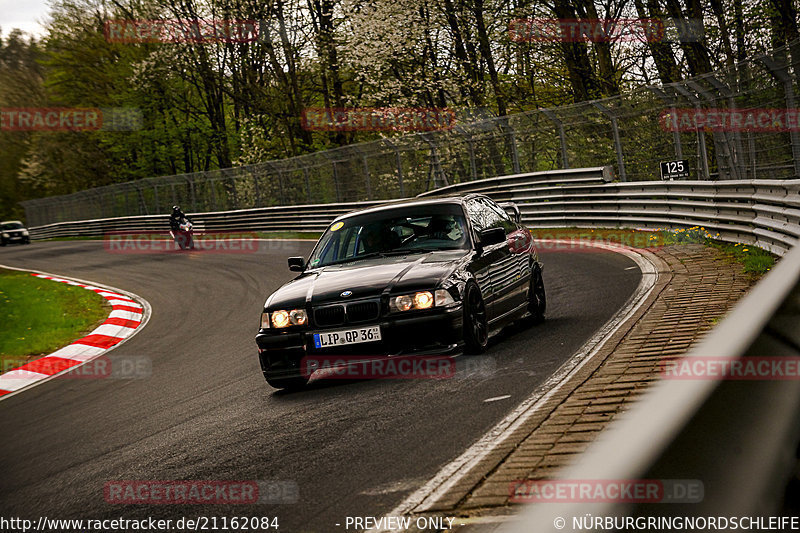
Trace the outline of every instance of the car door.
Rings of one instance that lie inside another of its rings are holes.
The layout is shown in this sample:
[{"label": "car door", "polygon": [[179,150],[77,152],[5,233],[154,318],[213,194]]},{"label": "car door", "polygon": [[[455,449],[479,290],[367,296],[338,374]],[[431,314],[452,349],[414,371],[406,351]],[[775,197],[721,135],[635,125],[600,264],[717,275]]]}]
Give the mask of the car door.
[{"label": "car door", "polygon": [[[489,321],[500,317],[510,309],[508,299],[508,277],[513,268],[508,244],[505,240],[499,243],[484,246],[481,255],[474,260],[476,281],[477,279],[486,305]],[[498,227],[504,227],[504,222],[498,214],[485,202],[483,197],[476,197],[467,201],[467,208],[476,239],[483,230]]]},{"label": "car door", "polygon": [[[484,248],[480,254],[475,256],[469,267],[480,289],[486,307],[487,319],[491,320],[494,315],[492,309],[493,296],[492,287],[489,270],[493,261],[495,253]],[[484,229],[487,222],[485,219],[486,215],[485,208],[481,203],[477,197],[464,202],[467,214],[473,234],[473,238],[474,242],[478,242],[480,232]]]},{"label": "car door", "polygon": [[495,317],[503,317],[517,308],[520,304],[520,288],[523,282],[520,269],[520,256],[515,245],[509,239],[516,239],[518,227],[511,219],[506,212],[493,201],[487,197],[479,197],[486,212],[485,218],[489,221],[489,227],[502,227],[507,239],[497,245],[497,250],[492,250],[492,263],[489,269],[492,287]]},{"label": "car door", "polygon": [[508,262],[508,270],[503,272],[503,276],[499,281],[501,285],[504,312],[509,312],[526,303],[531,271],[530,251],[533,245],[532,237],[527,229],[513,221],[508,212],[492,200],[484,197],[485,204],[501,219],[501,223],[506,232],[508,251],[510,255]]}]

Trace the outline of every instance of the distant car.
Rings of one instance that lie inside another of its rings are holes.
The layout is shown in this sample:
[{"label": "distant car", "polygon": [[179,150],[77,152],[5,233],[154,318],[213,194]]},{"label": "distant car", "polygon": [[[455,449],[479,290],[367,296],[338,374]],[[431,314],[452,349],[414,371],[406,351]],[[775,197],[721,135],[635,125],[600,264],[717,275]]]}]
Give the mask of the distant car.
[{"label": "distant car", "polygon": [[25,227],[20,221],[5,221],[0,223],[0,246],[5,246],[8,244],[30,244],[30,238],[28,230]]},{"label": "distant car", "polygon": [[542,320],[547,306],[541,266],[529,231],[519,223],[519,212],[513,204],[506,205],[512,214],[483,194],[436,199],[417,199],[368,208],[335,218],[319,240],[308,258],[289,257],[289,269],[301,274],[271,294],[264,305],[257,342],[261,367],[267,382],[275,388],[298,388],[305,385],[310,377],[300,364],[309,356],[381,356],[472,353],[480,353],[486,348],[490,331],[530,314],[536,322]]}]

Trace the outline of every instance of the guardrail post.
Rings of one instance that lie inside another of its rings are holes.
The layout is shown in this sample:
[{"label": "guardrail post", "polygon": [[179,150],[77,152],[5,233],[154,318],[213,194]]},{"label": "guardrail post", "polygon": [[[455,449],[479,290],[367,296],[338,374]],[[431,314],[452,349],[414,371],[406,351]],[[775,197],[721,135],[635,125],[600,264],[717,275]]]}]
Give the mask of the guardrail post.
[{"label": "guardrail post", "polygon": [[[712,128],[712,138],[714,142],[718,168],[720,174],[720,178],[723,178],[722,172],[722,168],[720,157],[720,150],[723,156],[728,162],[729,172],[733,179],[738,179],[738,174],[737,169],[729,148],[728,138],[726,134],[722,134],[717,130]],[[716,106],[716,98],[712,95],[696,81],[690,80],[685,83],[694,90],[710,104]]]},{"label": "guardrail post", "polygon": [[[757,58],[767,69],[773,76],[778,81],[782,84],[784,88],[786,107],[789,109],[795,109],[796,105],[794,95],[792,79],[788,72],[788,66],[779,64],[775,59],[769,56],[764,55]],[[800,177],[800,137],[795,129],[789,128],[790,137],[794,168],[795,177]]]},{"label": "guardrail post", "polygon": [[[725,136],[729,139],[733,137],[733,151],[732,149],[733,159],[732,164],[736,164],[737,174],[739,179],[746,179],[746,166],[744,163],[744,154],[741,139],[741,134],[738,130],[734,130]],[[728,85],[722,82],[712,75],[706,78],[728,101],[728,108],[735,112],[737,106],[733,92]]]},{"label": "guardrail post", "polygon": [[216,180],[212,179],[208,179],[207,183],[211,188],[212,208],[214,211],[218,210],[217,200],[216,187]]},{"label": "guardrail post", "polygon": [[195,185],[193,177],[190,174],[187,178],[189,184],[190,192],[192,207],[192,212],[198,212],[197,206]]},{"label": "guardrail post", "polygon": [[[670,113],[674,118],[677,114],[674,98],[671,97],[659,88],[652,86],[646,87],[657,96],[662,99],[669,108]],[[680,132],[677,128],[672,131],[676,159],[681,160],[683,159],[681,139],[680,136]]]},{"label": "guardrail post", "polygon": [[278,168],[275,161],[264,162],[270,170],[270,172],[272,175],[277,177],[279,198],[278,199],[278,205],[286,205],[285,197],[283,179],[283,168]]},{"label": "guardrail post", "polygon": [[[710,174],[708,162],[707,151],[705,140],[705,133],[701,130],[695,128],[698,141],[698,157],[701,163],[701,168],[705,180],[710,180]],[[687,98],[691,102],[692,102],[696,111],[700,111],[701,107],[699,99],[682,86],[676,84],[670,86],[676,91]]]},{"label": "guardrail post", "polygon": [[616,117],[611,110],[597,102],[591,102],[592,105],[598,109],[610,119],[617,158],[617,162],[620,172],[620,178],[622,182],[626,182],[627,178],[624,163],[624,158],[622,150],[617,121]]},{"label": "guardrail post", "polygon": [[568,160],[565,133],[562,121],[550,110],[545,108],[538,108],[542,113],[556,125],[560,140],[560,145],[562,164],[562,168],[566,169],[570,168]]},{"label": "guardrail post", "polygon": [[438,148],[434,142],[428,138],[428,134],[424,133],[419,133],[418,136],[424,140],[430,146],[430,171],[428,185],[430,185],[431,179],[432,177],[434,188],[440,188],[449,185],[449,182],[442,168],[438,150]]},{"label": "guardrail post", "polygon": [[362,157],[365,176],[365,181],[367,197],[368,200],[372,200],[372,194],[370,174],[367,156],[365,155]]},{"label": "guardrail post", "polygon": [[158,185],[154,184],[153,183],[154,203],[155,207],[154,209],[154,213],[159,213],[160,211],[160,206],[158,190]]},{"label": "guardrail post", "polygon": [[338,170],[336,165],[337,161],[333,159],[331,163],[332,165],[332,171],[335,189],[336,201],[341,203],[338,175]]},{"label": "guardrail post", "polygon": [[308,203],[312,203],[312,197],[309,172],[307,166],[303,166],[303,172],[305,185],[306,189],[307,199]]},{"label": "guardrail post", "polygon": [[400,197],[405,197],[404,182],[403,177],[402,162],[399,147],[393,142],[389,138],[385,138],[381,141],[387,144],[393,149],[395,156],[396,169],[397,169],[398,184],[400,193]]},{"label": "guardrail post", "polygon": [[517,174],[521,172],[517,146],[516,142],[515,131],[508,122],[508,116],[504,117],[498,117],[497,121],[502,132],[508,136],[508,143],[511,153],[513,174]]},{"label": "guardrail post", "polygon": [[453,129],[463,137],[467,144],[470,168],[470,181],[477,180],[477,171],[474,147],[474,142],[471,134],[460,125],[456,125]]},{"label": "guardrail post", "polygon": [[365,187],[368,200],[372,200],[372,194],[370,174],[368,162],[367,155],[364,151],[359,148],[359,144],[355,144],[350,146],[353,150],[353,151],[360,155],[362,160],[363,169],[365,176]]}]

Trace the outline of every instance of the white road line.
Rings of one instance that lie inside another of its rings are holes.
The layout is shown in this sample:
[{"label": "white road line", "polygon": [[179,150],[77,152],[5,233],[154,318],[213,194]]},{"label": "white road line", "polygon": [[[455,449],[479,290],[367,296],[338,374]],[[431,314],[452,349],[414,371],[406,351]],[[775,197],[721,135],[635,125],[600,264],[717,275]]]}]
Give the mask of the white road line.
[{"label": "white road line", "polygon": [[503,396],[499,396],[488,398],[482,401],[485,403],[488,403],[506,399],[511,397],[511,395],[501,395]]}]

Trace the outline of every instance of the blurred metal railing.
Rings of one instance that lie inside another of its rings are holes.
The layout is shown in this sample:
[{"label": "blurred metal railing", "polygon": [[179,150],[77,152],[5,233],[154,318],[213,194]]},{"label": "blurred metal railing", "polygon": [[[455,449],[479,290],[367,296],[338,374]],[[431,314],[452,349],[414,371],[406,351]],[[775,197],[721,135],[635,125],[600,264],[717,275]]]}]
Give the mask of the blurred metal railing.
[{"label": "blurred metal railing", "polygon": [[[702,226],[726,241],[752,244],[782,255],[800,238],[800,180],[750,180],[607,183],[611,171],[607,166],[505,176],[456,185],[425,193],[423,197],[471,192],[484,192],[499,201],[513,201],[519,205],[523,220],[528,225],[542,227],[590,227],[595,226],[657,228]],[[378,202],[317,204],[190,214],[193,220],[209,231],[227,230],[264,232],[283,231],[323,231],[335,216]],[[167,215],[146,216],[66,222],[31,228],[33,239],[76,236],[98,236],[111,231],[168,231]]]},{"label": "blurred metal railing", "polygon": [[[688,480],[704,488],[690,504],[685,498],[674,503],[539,503],[524,510],[515,523],[493,530],[505,533],[574,531],[573,520],[613,519],[706,517],[723,518],[796,516],[800,434],[800,381],[797,375],[758,380],[727,380],[721,372],[701,379],[667,379],[657,383],[601,435],[573,465],[558,474],[559,480]],[[735,307],[725,320],[684,357],[689,361],[709,358],[730,364],[748,357],[800,358],[800,247],[794,246],[776,265]],[[768,529],[790,531],[788,526],[775,525]],[[760,526],[740,528],[762,530]],[[676,529],[694,529],[685,525]]]}]

